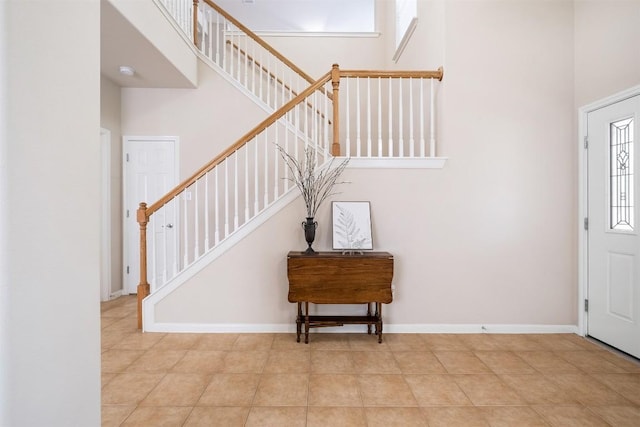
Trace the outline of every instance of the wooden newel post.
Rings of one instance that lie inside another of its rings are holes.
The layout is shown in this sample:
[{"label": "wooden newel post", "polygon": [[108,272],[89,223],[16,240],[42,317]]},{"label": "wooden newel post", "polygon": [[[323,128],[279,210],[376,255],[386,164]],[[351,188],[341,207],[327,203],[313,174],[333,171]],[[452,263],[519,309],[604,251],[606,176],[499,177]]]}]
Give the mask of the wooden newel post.
[{"label": "wooden newel post", "polygon": [[195,45],[197,49],[199,47],[198,42],[198,6],[199,0],[193,0],[193,39],[194,45]]},{"label": "wooden newel post", "polygon": [[339,133],[340,129],[339,122],[339,93],[340,75],[339,64],[333,64],[331,73],[331,77],[333,90],[333,141],[331,151],[333,156],[340,156],[340,148]]},{"label": "wooden newel post", "polygon": [[137,290],[137,307],[138,329],[142,329],[142,300],[150,294],[150,286],[147,280],[147,249],[146,245],[147,241],[146,234],[146,230],[148,221],[147,210],[147,203],[141,202],[137,211],[137,221],[140,226],[140,281]]}]

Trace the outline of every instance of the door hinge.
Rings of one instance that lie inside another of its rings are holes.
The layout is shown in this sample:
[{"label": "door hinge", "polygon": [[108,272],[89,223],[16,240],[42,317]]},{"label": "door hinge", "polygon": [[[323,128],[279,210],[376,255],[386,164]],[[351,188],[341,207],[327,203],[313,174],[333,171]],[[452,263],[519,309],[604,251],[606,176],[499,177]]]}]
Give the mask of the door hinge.
[{"label": "door hinge", "polygon": [[584,218],[584,223],[583,223],[585,231],[586,230],[588,230],[589,222],[587,217]]},{"label": "door hinge", "polygon": [[129,154],[130,153],[126,153],[126,162],[129,162],[130,161]]},{"label": "door hinge", "polygon": [[589,301],[590,300],[586,299],[584,301],[584,311],[587,312],[589,311]]},{"label": "door hinge", "polygon": [[126,268],[126,274],[129,274],[130,272],[130,268],[128,265]]},{"label": "door hinge", "polygon": [[584,136],[584,148],[587,149],[588,149],[588,136]]},{"label": "door hinge", "polygon": [[130,214],[128,208],[126,211],[126,217],[129,218]]}]

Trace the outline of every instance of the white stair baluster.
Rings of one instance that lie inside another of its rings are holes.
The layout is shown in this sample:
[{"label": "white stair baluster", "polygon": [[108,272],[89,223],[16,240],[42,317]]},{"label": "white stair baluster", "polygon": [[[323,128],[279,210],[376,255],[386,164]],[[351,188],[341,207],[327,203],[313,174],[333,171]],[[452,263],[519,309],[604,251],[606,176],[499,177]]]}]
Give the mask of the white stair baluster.
[{"label": "white stair baluster", "polygon": [[205,253],[210,249],[209,234],[209,215],[210,217],[209,210],[209,172],[207,172],[204,177],[205,182],[204,199],[204,225],[205,229],[204,236],[204,249]]},{"label": "white stair baluster", "polygon": [[234,231],[238,230],[239,224],[239,191],[238,168],[238,151],[233,152],[234,162]]},{"label": "white stair baluster", "polygon": [[226,239],[229,235],[230,230],[229,227],[229,174],[228,176],[229,162],[227,157],[224,161],[224,177],[223,181],[224,187],[224,238]]},{"label": "white stair baluster", "polygon": [[258,215],[259,211],[259,182],[258,178],[259,174],[259,167],[258,158],[259,160],[258,136],[255,136],[253,140],[254,142],[254,174],[253,172],[254,180],[254,216]]},{"label": "white stair baluster", "polygon": [[[223,43],[223,31],[221,30],[220,23],[220,16],[216,11],[215,13],[216,18],[215,35],[216,45],[215,62],[217,65],[221,65],[220,60],[220,45],[222,41]],[[222,68],[224,68],[224,65],[222,65]]]},{"label": "white stair baluster", "polygon": [[266,79],[267,77],[266,86],[266,92],[267,102],[266,102],[268,106],[272,106],[271,91],[271,85],[272,87],[271,78],[271,70],[272,68],[270,63],[271,57],[271,55],[267,55],[266,71]]},{"label": "white stair baluster", "polygon": [[264,50],[260,49],[260,61],[259,59],[260,66],[258,67],[259,85],[259,92],[258,97],[263,101],[265,101],[263,97],[263,87],[264,83],[263,72],[263,64],[264,66],[263,57],[263,51]]},{"label": "white stair baluster", "polygon": [[378,89],[377,110],[378,114],[377,116],[378,150],[377,148],[378,153],[378,157],[382,157],[383,155],[382,126],[382,94],[381,77],[378,77]]},{"label": "white stair baluster", "polygon": [[269,144],[268,137],[268,129],[265,129],[264,132],[264,202],[263,209],[265,209],[269,204],[268,190],[269,186],[268,184],[269,176],[268,174],[269,170],[268,164],[269,160],[268,152],[269,152],[268,148]]},{"label": "white stair baluster", "polygon": [[[350,124],[351,120],[350,113],[350,104],[351,106],[350,97],[350,83],[351,79],[346,77],[346,110],[345,119],[346,123],[345,128],[346,132],[345,149],[346,147],[345,153],[347,157],[351,156],[351,141]],[[336,125],[334,122],[334,126]]]},{"label": "white stair baluster", "polygon": [[245,145],[243,150],[244,154],[244,171],[245,193],[245,224],[250,220],[250,212],[249,205],[250,207],[249,196],[249,141]]},{"label": "white stair baluster", "polygon": [[274,85],[273,89],[274,105],[274,109],[278,108],[277,98],[278,94],[278,88],[277,84],[278,78],[278,61],[276,61],[273,66],[273,85]]},{"label": "white stair baluster", "polygon": [[435,101],[434,84],[434,80],[432,77],[430,80],[430,150],[429,157],[436,157],[435,124]]},{"label": "white stair baluster", "polygon": [[253,42],[251,44],[252,48],[251,73],[251,91],[254,95],[255,94],[256,86],[255,82],[256,82],[257,67],[256,62],[256,44],[257,43]]},{"label": "white stair baluster", "polygon": [[244,85],[247,89],[249,87],[248,83],[249,63],[249,51],[248,46],[249,42],[249,38],[250,37],[246,36],[244,38],[245,42],[244,47]]},{"label": "white stair baluster", "polygon": [[[274,143],[273,150],[274,148],[274,202],[279,196],[279,172],[278,151],[277,147]],[[274,123],[275,127],[275,134],[274,139],[276,144],[280,143],[279,142],[278,133],[278,123],[277,121]]]},{"label": "white stair baluster", "polygon": [[[162,284],[165,284],[168,280],[169,276],[168,269],[169,265],[168,254],[168,237],[167,235],[169,231],[167,229],[168,227],[167,212],[169,208],[166,204],[162,209],[162,224],[164,224],[163,237],[163,249],[162,253],[163,263],[162,280]],[[154,266],[154,270],[158,269]]]},{"label": "white stair baluster", "polygon": [[[201,15],[203,19],[203,22],[201,22],[200,40],[198,44],[199,44],[199,51],[206,55],[206,38],[208,34],[208,31],[206,31],[208,28],[208,24],[206,18],[206,11],[199,10],[202,12]],[[193,31],[190,33],[193,34]]]},{"label": "white stair baluster", "polygon": [[229,51],[227,47],[227,25],[226,18],[223,17],[222,22],[222,29],[219,29],[220,33],[220,41],[222,56],[222,66],[223,70],[227,71],[227,67]]},{"label": "white stair baluster", "polygon": [[361,157],[361,102],[362,102],[360,94],[360,78],[356,76],[356,157]]},{"label": "white stair baluster", "polygon": [[414,145],[415,141],[414,138],[414,120],[413,113],[414,115],[413,106],[413,81],[412,77],[409,77],[409,148],[410,154],[408,155],[412,158],[415,157],[415,152]]},{"label": "white stair baluster", "polygon": [[372,157],[372,142],[371,135],[372,131],[371,120],[371,92],[370,77],[367,77],[367,102],[366,106],[367,110],[367,150],[366,157]]},{"label": "white stair baluster", "polygon": [[169,203],[172,210],[172,214],[171,218],[173,222],[172,224],[175,224],[174,229],[176,231],[172,231],[172,238],[171,240],[173,248],[172,265],[172,277],[177,275],[178,271],[179,257],[179,244],[178,239],[176,235],[178,232],[178,224],[177,224],[179,209],[179,197],[175,197]]},{"label": "white stair baluster", "polygon": [[214,43],[217,39],[217,37],[214,31],[215,29],[213,22],[213,11],[209,9],[208,14],[208,19],[209,37],[208,56],[212,61],[214,58],[213,50],[214,48]]},{"label": "white stair baluster", "polygon": [[388,102],[388,157],[394,157],[393,142],[393,105],[392,86],[393,78],[388,78],[389,85]]},{"label": "white stair baluster", "polygon": [[195,189],[194,204],[194,262],[198,258],[200,254],[199,249],[199,242],[200,238],[199,231],[199,191],[198,184],[199,180],[197,180],[194,185]]},{"label": "white stair baluster", "polygon": [[189,265],[188,250],[189,252],[188,243],[188,214],[187,199],[187,195],[188,189],[185,189],[182,194],[183,204],[183,208],[184,234],[183,239],[184,237],[184,250],[183,265],[183,269]]},{"label": "white stair baluster", "polygon": [[229,67],[228,73],[233,79],[234,75],[234,66],[235,50],[234,46],[235,44],[235,40],[234,36],[235,32],[235,28],[234,28],[230,26],[228,50],[229,52],[229,61],[228,59]]},{"label": "white stair baluster", "polygon": [[404,157],[404,150],[403,129],[404,125],[403,120],[403,78],[398,79],[399,84],[398,105],[398,144],[399,150],[398,157]]},{"label": "white stair baluster", "polygon": [[220,228],[219,205],[219,176],[218,172],[221,165],[217,165],[214,169],[215,196],[214,203],[215,203],[214,208],[215,218],[214,222],[215,226],[214,241],[216,246],[220,240]]},{"label": "white stair baluster", "polygon": [[328,98],[325,93],[323,96],[324,103],[323,114],[324,131],[324,135],[325,157],[329,157],[328,156],[331,150],[330,149],[331,144],[329,138],[329,115],[328,102]]},{"label": "white stair baluster", "polygon": [[420,156],[425,158],[425,147],[424,128],[425,124],[424,119],[424,78],[420,78],[420,111],[419,115],[420,121]]},{"label": "white stair baluster", "polygon": [[[156,237],[157,233],[156,226],[157,221],[159,212],[157,212],[154,217],[150,219],[151,245],[150,243],[151,253],[150,255],[147,251],[147,259],[151,258],[150,259],[150,273],[148,270],[148,276],[150,279],[150,283],[155,289],[163,284],[158,283],[158,278],[156,277],[157,267],[157,262],[156,258],[157,252],[157,244]],[[163,234],[167,232],[164,230]]]}]

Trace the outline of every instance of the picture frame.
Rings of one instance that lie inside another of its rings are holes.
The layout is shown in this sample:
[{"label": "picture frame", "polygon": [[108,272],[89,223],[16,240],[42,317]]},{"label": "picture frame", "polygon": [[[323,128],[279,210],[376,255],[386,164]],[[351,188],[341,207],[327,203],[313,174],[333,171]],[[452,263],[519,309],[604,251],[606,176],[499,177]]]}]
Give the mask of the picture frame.
[{"label": "picture frame", "polygon": [[370,202],[366,201],[334,201],[332,204],[332,238],[334,250],[351,251],[358,251],[373,250],[373,246],[371,222]]}]

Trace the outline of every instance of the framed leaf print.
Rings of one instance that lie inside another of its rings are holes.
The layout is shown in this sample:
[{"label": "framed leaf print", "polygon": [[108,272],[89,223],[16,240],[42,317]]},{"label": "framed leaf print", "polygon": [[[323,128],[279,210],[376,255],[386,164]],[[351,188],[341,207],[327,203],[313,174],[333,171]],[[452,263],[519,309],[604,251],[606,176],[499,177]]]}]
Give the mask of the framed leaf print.
[{"label": "framed leaf print", "polygon": [[334,250],[352,251],[373,250],[371,226],[370,202],[332,202],[333,246]]}]

